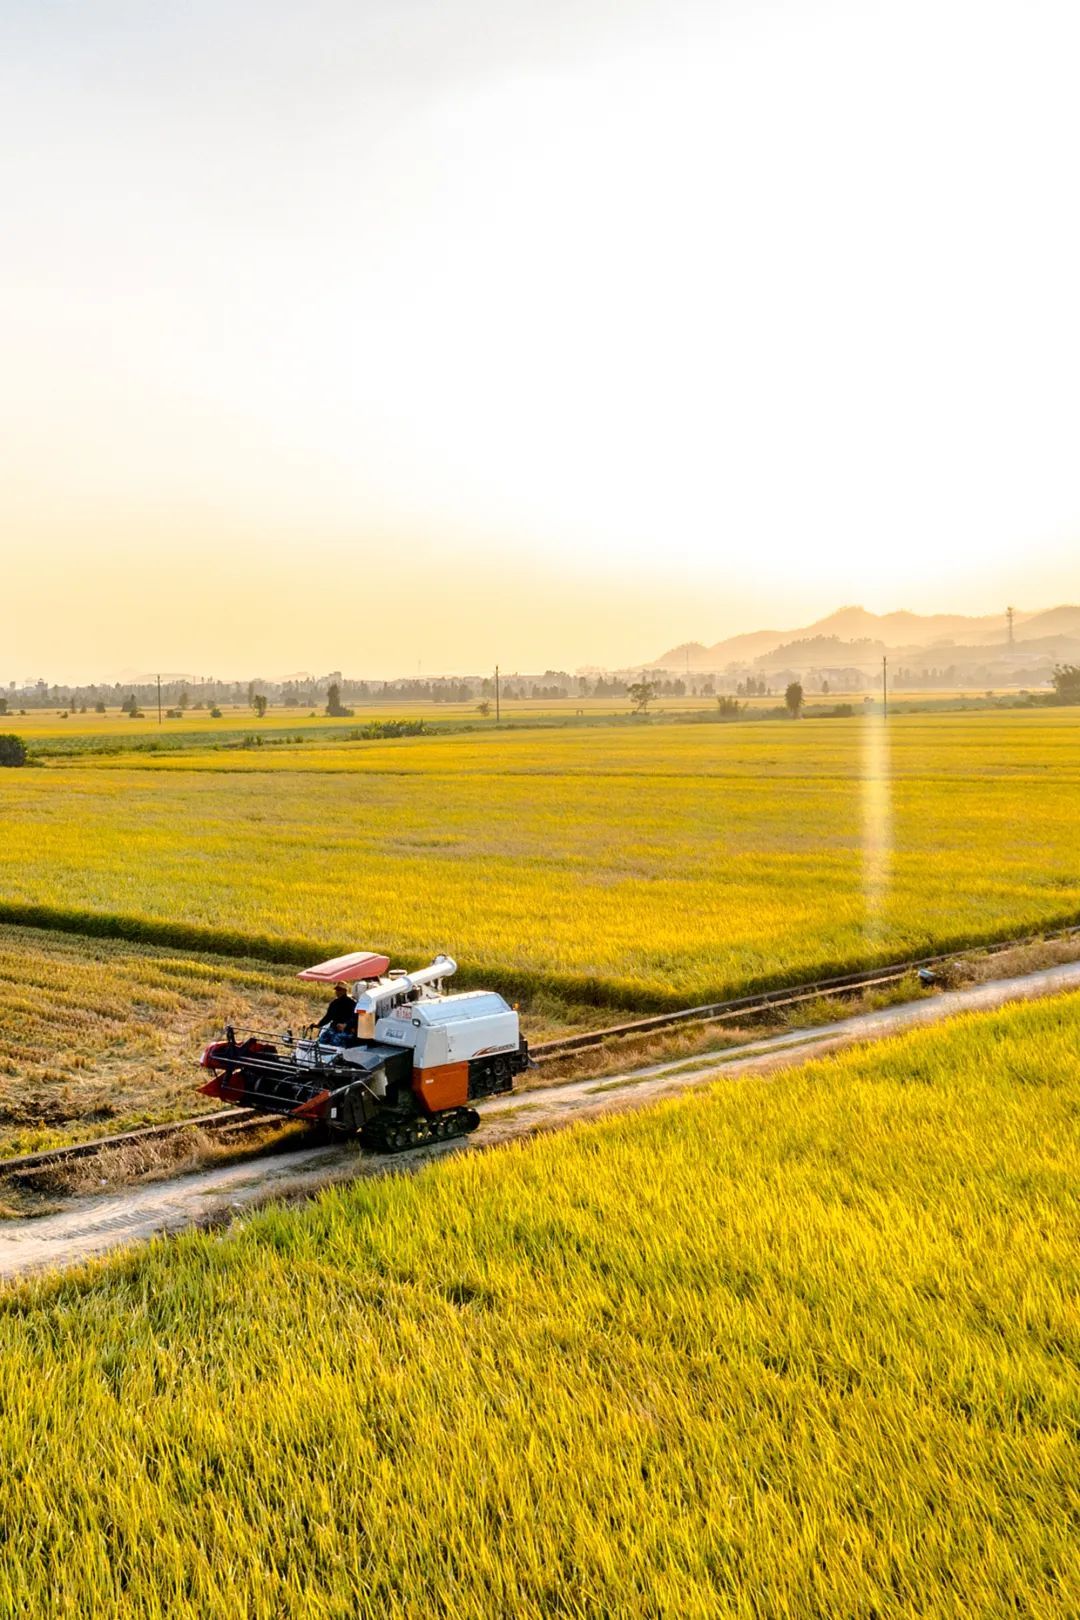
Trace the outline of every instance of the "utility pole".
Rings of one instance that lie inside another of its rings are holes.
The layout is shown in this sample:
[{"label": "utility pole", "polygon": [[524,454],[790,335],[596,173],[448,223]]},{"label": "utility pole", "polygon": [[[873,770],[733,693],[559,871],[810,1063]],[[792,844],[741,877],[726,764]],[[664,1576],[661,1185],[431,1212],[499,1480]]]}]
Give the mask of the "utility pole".
[{"label": "utility pole", "polygon": [[882,660],[883,704],[883,719],[887,720],[888,710],[887,667],[887,656],[883,656]]},{"label": "utility pole", "polygon": [[1014,645],[1014,606],[1009,606],[1006,611],[1008,630],[1008,643],[1010,647]]},{"label": "utility pole", "polygon": [[160,674],[156,676],[157,684],[157,705],[159,726],[162,722],[161,681]]},{"label": "utility pole", "polygon": [[500,675],[499,666],[495,665],[495,692],[496,722],[499,723],[500,719]]}]

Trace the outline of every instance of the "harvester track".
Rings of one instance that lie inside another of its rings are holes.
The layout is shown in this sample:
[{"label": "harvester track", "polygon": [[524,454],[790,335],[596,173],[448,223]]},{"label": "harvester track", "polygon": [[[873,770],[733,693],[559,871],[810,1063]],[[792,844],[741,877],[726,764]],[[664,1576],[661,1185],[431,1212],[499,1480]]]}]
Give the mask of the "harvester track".
[{"label": "harvester track", "polygon": [[[627,1038],[687,1025],[743,1020],[758,1013],[789,1008],[827,996],[850,996],[898,982],[921,967],[932,970],[970,957],[989,958],[1038,943],[1080,938],[1080,926],[1075,926],[891,964],[873,970],[829,977],[714,1003],[653,1015],[577,1035],[562,1037],[530,1045],[530,1061],[541,1066],[577,1052]],[[0,1160],[0,1181],[32,1178],[35,1173],[113,1150],[120,1150],[194,1129],[216,1136],[234,1137],[283,1126],[288,1119],[242,1108],[231,1108],[39,1152]]]}]

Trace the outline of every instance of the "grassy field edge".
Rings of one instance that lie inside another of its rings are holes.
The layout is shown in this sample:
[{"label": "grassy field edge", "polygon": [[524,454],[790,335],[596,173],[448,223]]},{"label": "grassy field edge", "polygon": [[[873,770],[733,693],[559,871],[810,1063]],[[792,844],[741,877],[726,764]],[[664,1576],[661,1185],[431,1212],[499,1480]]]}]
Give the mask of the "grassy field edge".
[{"label": "grassy field edge", "polygon": [[[356,949],[363,940],[280,938],[175,921],[167,922],[125,914],[0,900],[0,922],[83,936],[190,950],[231,959],[241,957],[274,964],[304,966]],[[688,1005],[683,995],[599,975],[525,971],[508,967],[492,967],[458,959],[456,982],[460,987],[494,987],[509,997],[552,996],[580,1007],[608,1008],[620,1012],[660,1013],[679,1010]],[[821,957],[808,977],[804,968],[754,974],[734,983],[719,983],[699,1004],[788,988],[838,976],[1006,942],[991,930],[974,930],[913,940],[907,958],[886,947],[856,955]],[[1032,917],[1023,931],[1007,936],[1011,943],[1080,925],[1080,913],[1069,910],[1053,915]],[[408,968],[424,965],[429,958],[395,956],[395,965]]]}]

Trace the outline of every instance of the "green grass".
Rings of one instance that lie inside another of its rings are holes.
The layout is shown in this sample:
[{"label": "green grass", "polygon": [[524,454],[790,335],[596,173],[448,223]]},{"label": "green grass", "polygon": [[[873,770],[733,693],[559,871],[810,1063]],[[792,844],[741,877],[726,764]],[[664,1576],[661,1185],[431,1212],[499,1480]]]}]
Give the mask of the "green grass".
[{"label": "green grass", "polygon": [[682,1102],[401,1177],[336,1190],[302,1211],[270,1211],[220,1237],[195,1235],[66,1279],[22,1287],[0,1307],[0,1612],[215,1620],[307,1614],[323,1617],[789,1617],[793,1620],[1076,1613],[1080,1581],[1077,1511],[1080,997],[965,1020],[758,1082],[726,1083]]},{"label": "green grass", "polygon": [[297,962],[362,944],[385,949],[405,965],[445,948],[462,962],[462,982],[489,982],[513,996],[626,1008],[675,1006],[1055,925],[1080,918],[1077,799],[1080,782],[1080,726],[1073,711],[897,716],[885,731],[878,719],[518,732],[275,749],[97,760],[0,773],[0,915],[8,920]]}]

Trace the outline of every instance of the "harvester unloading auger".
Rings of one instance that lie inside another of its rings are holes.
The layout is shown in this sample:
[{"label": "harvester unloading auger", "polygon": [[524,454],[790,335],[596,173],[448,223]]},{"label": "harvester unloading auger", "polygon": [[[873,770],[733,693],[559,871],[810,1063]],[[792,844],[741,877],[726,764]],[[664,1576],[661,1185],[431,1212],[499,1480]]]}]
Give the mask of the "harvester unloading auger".
[{"label": "harvester unloading auger", "polygon": [[442,982],[456,971],[456,962],[443,954],[415,973],[390,972],[388,957],[360,951],[303,970],[298,978],[325,984],[358,986],[348,1018],[334,1018],[335,1029],[310,1026],[298,1037],[227,1028],[225,1039],[207,1045],[198,1061],[212,1076],[200,1089],[203,1094],[258,1110],[323,1125],[338,1134],[359,1135],[363,1144],[379,1152],[394,1152],[468,1133],[481,1123],[471,1101],[513,1089],[514,1076],[528,1068],[528,1048],[520,1033],[518,1015],[497,992],[444,993]]}]

